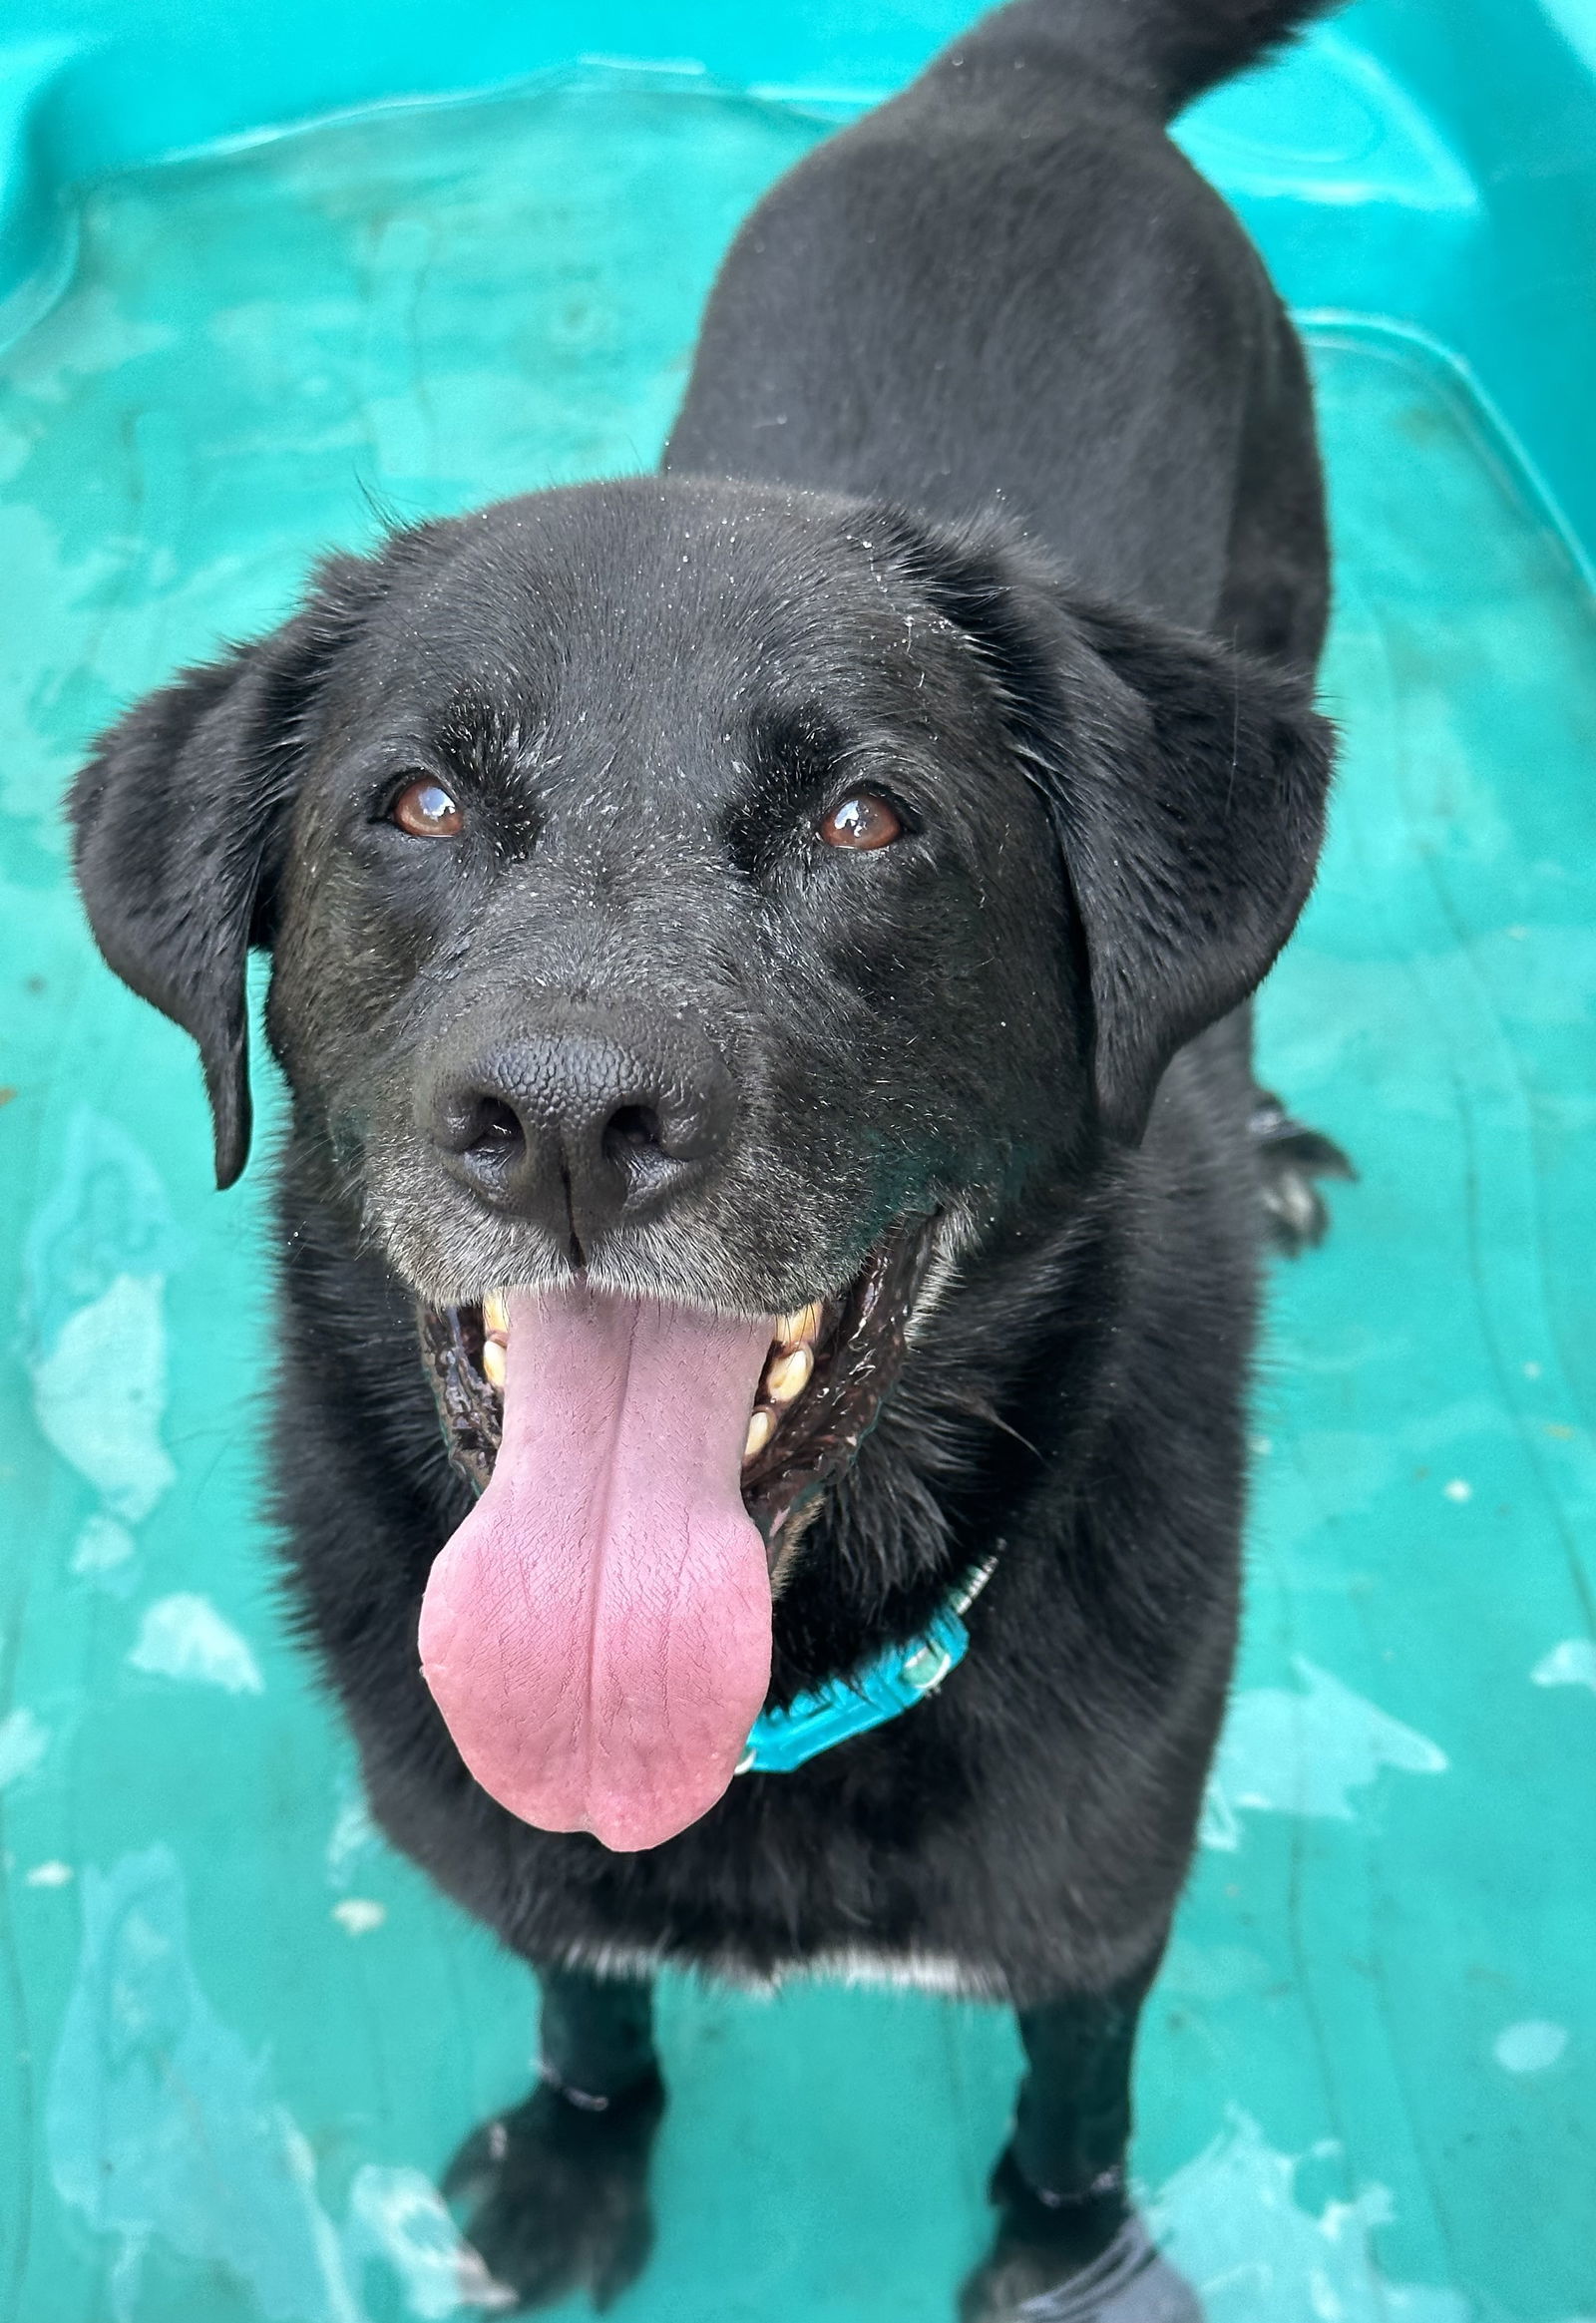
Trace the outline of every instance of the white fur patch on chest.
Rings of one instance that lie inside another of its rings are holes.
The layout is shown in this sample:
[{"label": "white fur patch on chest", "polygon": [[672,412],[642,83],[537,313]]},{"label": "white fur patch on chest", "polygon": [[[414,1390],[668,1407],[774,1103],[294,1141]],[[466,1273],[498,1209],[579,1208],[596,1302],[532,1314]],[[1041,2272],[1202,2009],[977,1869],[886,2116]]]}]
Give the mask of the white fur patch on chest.
[{"label": "white fur patch on chest", "polygon": [[1007,1983],[995,1968],[975,1966],[945,1953],[880,1949],[866,1945],[844,1947],[785,1964],[773,1971],[752,1965],[733,1951],[711,1954],[689,1963],[673,1955],[667,1948],[600,1942],[573,1944],[563,1955],[562,1965],[613,1980],[642,1980],[667,1967],[692,1969],[749,1994],[769,1997],[787,1983],[803,1980],[923,1991],[949,1997],[998,2001],[1007,1999]]}]

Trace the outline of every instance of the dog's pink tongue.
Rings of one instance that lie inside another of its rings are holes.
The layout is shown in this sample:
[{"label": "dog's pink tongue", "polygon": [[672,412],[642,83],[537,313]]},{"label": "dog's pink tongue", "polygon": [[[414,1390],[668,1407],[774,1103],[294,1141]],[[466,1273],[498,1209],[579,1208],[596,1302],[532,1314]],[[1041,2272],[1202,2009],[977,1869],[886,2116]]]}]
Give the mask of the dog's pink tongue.
[{"label": "dog's pink tongue", "polygon": [[575,1290],[511,1296],[503,1438],[489,1487],[432,1567],[419,1632],[424,1674],[462,1756],[481,1785],[519,1817],[546,1830],[587,1829],[617,1851],[652,1847],[695,1821],[725,1790],[768,1688],[772,1603],[764,1542],[741,1504],[739,1476],[748,1416],[770,1341],[770,1326]]}]

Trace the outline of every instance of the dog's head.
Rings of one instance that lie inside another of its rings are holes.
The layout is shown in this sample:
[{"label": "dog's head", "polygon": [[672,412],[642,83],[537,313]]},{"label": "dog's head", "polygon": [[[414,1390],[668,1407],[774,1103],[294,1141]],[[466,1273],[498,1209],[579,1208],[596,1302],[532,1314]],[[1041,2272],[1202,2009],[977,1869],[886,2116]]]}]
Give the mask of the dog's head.
[{"label": "dog's head", "polygon": [[[1077,596],[998,531],[942,532],[894,510],[720,484],[652,478],[547,494],[398,536],[371,560],[335,560],[282,629],[151,695],[107,735],[73,794],[81,888],[109,964],[200,1042],[214,1116],[218,1181],[236,1177],[248,1147],[244,963],[251,944],[273,952],[269,1026],[305,1133],[325,1141],[369,1237],[412,1293],[458,1458],[494,1484],[436,1569],[422,1641],[433,1685],[470,1763],[519,1812],[639,1845],[692,1817],[722,1785],[765,1682],[772,1563],[877,1413],[918,1305],[964,1248],[999,1233],[1022,1199],[1065,1202],[1103,1152],[1135,1142],[1173,1052],[1250,992],[1290,932],[1314,875],[1330,749],[1300,681]],[[583,1660],[614,1700],[597,1776],[592,1717],[572,1713],[561,1673]],[[536,1538],[536,1639],[506,1612],[503,1579]],[[520,1732],[539,1684],[565,1702],[564,1743]]]}]

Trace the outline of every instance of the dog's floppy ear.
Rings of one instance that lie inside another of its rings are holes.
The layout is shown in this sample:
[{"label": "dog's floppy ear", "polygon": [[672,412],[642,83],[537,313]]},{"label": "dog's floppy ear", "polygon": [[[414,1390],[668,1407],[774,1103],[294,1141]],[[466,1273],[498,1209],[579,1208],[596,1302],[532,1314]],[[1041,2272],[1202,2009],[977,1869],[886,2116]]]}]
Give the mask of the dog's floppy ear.
[{"label": "dog's floppy ear", "polygon": [[107,963],[133,989],[190,1032],[200,1047],[213,1122],[216,1183],[225,1189],[245,1166],[250,1136],[245,968],[248,947],[269,934],[275,860],[296,786],[305,729],[318,680],[369,597],[369,567],[349,558],[322,566],[304,609],[266,639],[232,648],[212,663],[189,669],[130,709],[100,740],[69,794],[75,869],[94,936]]},{"label": "dog's floppy ear", "polygon": [[1314,882],[1333,756],[1332,727],[1313,711],[1308,679],[1232,652],[1215,640],[1079,595],[995,525],[955,534],[915,527],[909,562],[936,605],[977,647],[1013,747],[1044,797],[1058,835],[1086,954],[1093,1013],[1093,1067],[1098,1115],[1109,1136],[1132,1143],[1141,1136],[1159,1079],[1176,1050],[1252,992],[1288,938]]}]

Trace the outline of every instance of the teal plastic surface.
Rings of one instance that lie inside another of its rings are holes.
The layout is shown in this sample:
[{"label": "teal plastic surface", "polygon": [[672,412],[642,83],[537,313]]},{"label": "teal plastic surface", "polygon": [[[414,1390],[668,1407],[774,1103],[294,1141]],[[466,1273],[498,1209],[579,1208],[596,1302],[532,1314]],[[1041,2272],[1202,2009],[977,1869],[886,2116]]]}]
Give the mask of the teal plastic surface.
[{"label": "teal plastic surface", "polygon": [[[1596,365],[1596,302],[1588,293],[1589,254],[1596,246],[1596,0],[1359,0],[1285,71],[1218,94],[1193,115],[1189,142],[1250,217],[1294,302],[1388,316],[1424,330],[1467,361],[1587,550],[1596,545],[1596,475],[1583,418]],[[0,25],[0,326],[33,313],[69,263],[73,218],[61,190],[113,168],[346,107],[479,88],[599,58],[678,63],[732,88],[844,106],[890,93],[972,14],[961,0],[805,0],[754,9],[723,0],[458,0],[445,12],[429,0],[8,0]]]},{"label": "teal plastic surface", "polygon": [[[60,7],[10,0],[29,130],[3,180],[14,335],[0,365],[0,2317],[20,2323],[388,2323],[455,2313],[455,2236],[430,2179],[468,2128],[526,2087],[534,2033],[528,1978],[370,1833],[332,1714],[281,1631],[255,1499],[264,1343],[261,1183],[218,1198],[193,1050],[98,965],[69,889],[57,800],[88,735],[176,663],[281,613],[311,553],[373,537],[373,502],[407,517],[653,459],[680,389],[698,305],[736,219],[855,94],[901,76],[956,20],[940,8],[436,9]],[[1325,691],[1347,743],[1322,886],[1262,1009],[1269,1076],[1358,1159],[1326,1249],[1279,1276],[1262,1382],[1246,1650],[1177,1941],[1147,2014],[1136,2160],[1156,2227],[1222,2323],[1585,2323],[1596,2314],[1596,1740],[1592,1001],[1596,985],[1596,616],[1576,552],[1590,525],[1591,16],[1573,1],[1364,0],[1292,62],[1203,108],[1186,130],[1312,324],[1341,575]],[[1018,2060],[1001,2016],[921,1996],[797,1988],[771,2002],[670,1984],[662,2008],[669,2079],[655,2263],[618,2312],[649,2323],[903,2323],[943,2315],[988,2232],[984,2176],[1003,2133]],[[395,107],[148,167],[152,154],[310,110],[549,67],[510,95]],[[705,61],[743,93],[700,72],[552,68],[581,50]]]}]

